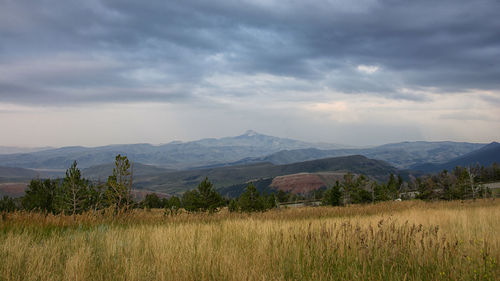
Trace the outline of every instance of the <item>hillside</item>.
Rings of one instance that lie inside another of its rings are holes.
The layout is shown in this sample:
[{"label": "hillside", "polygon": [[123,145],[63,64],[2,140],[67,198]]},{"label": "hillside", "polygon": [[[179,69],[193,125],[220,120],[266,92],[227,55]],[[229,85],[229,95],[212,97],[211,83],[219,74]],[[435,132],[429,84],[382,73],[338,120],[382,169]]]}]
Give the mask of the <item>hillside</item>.
[{"label": "hillside", "polygon": [[52,147],[25,147],[5,146],[0,146],[0,154],[8,154],[23,153],[27,153],[45,150],[52,149]]},{"label": "hillside", "polygon": [[29,180],[31,179],[39,176],[39,173],[33,170],[21,168],[9,167],[4,167],[0,166],[0,182],[18,181]]},{"label": "hillside", "polygon": [[484,146],[484,144],[467,143],[459,142],[425,142],[419,141],[417,142],[407,142],[388,144],[371,148],[357,149],[344,149],[324,150],[313,148],[281,151],[263,157],[243,159],[231,164],[238,164],[262,162],[270,162],[274,164],[285,164],[303,161],[332,157],[352,155],[362,155],[372,159],[382,160],[400,169],[406,169],[418,164],[429,163],[440,163],[445,162],[478,149]]},{"label": "hillside", "polygon": [[[396,173],[397,169],[383,162],[356,155],[358,156],[351,156],[323,159],[283,165],[275,165],[271,163],[260,163],[245,165],[211,168],[207,169],[189,170],[163,173],[155,175],[151,174],[141,176],[137,175],[134,179],[134,188],[141,189],[153,190],[171,194],[180,193],[195,188],[206,176],[218,188],[249,182],[247,181],[272,178],[279,176],[301,173],[315,173],[337,171],[350,171],[354,173],[363,173],[375,179],[384,179],[391,173]],[[87,175],[95,179],[96,175]]]},{"label": "hillside", "polygon": [[[82,169],[82,173],[83,177],[90,178],[94,180],[98,180],[105,181],[107,180],[108,176],[112,175],[114,167],[114,163],[109,163]],[[153,175],[164,174],[162,173],[174,172],[171,170],[151,165],[147,165],[140,163],[133,163],[133,173],[134,177],[145,177]]]},{"label": "hillside", "polygon": [[7,196],[15,198],[23,196],[27,187],[28,184],[23,182],[17,182],[15,183],[0,183],[0,197]]},{"label": "hillside", "polygon": [[477,150],[455,158],[447,162],[441,164],[425,163],[427,164],[416,165],[411,168],[414,170],[426,172],[438,172],[445,169],[450,170],[454,169],[457,166],[462,166],[466,167],[470,165],[475,165],[477,164],[485,166],[490,166],[495,162],[500,163],[500,143],[496,142],[493,142]]},{"label": "hillside", "polygon": [[[293,193],[294,194],[306,194],[312,191],[320,189],[325,189],[335,184],[336,181],[342,182],[346,171],[334,171],[332,172],[304,173],[291,174],[256,180],[252,182],[259,192],[264,193],[271,193],[280,190]],[[235,185],[219,188],[219,192],[224,196],[234,198],[240,196],[244,191],[248,183],[241,183]]]}]

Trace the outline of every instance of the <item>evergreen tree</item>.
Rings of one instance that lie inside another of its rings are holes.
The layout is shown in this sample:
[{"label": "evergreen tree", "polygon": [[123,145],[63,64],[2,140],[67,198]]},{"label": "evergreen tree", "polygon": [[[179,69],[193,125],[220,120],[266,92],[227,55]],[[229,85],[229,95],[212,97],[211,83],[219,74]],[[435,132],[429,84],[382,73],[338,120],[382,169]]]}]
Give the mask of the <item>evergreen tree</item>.
[{"label": "evergreen tree", "polygon": [[238,205],[236,200],[232,199],[229,201],[228,208],[229,212],[235,212],[239,210]]},{"label": "evergreen tree", "polygon": [[7,196],[3,196],[2,200],[1,198],[0,201],[0,212],[12,212],[16,210],[17,208],[15,204],[13,199]]},{"label": "evergreen tree", "polygon": [[107,187],[106,184],[100,183],[100,182],[96,184],[89,183],[88,187],[88,195],[86,203],[87,204],[86,209],[95,211],[109,206],[109,203],[106,197],[106,191]]},{"label": "evergreen tree", "polygon": [[168,205],[166,205],[170,208],[180,209],[181,207],[181,203],[180,199],[176,196],[173,196],[168,199]]},{"label": "evergreen tree", "polygon": [[278,190],[277,194],[276,195],[278,202],[282,203],[290,201],[289,200],[290,194],[282,190]]},{"label": "evergreen tree", "polygon": [[118,154],[115,159],[115,166],[113,170],[113,174],[108,177],[106,195],[107,200],[109,205],[114,207],[117,211],[125,211],[129,209],[132,204],[131,192],[133,179],[133,171],[130,162],[126,156],[122,156]]},{"label": "evergreen tree", "polygon": [[261,199],[260,200],[260,195],[253,183],[249,183],[246,188],[242,195],[240,197],[238,201],[238,205],[240,210],[244,212],[263,211],[264,209],[264,205]]},{"label": "evergreen tree", "polygon": [[380,183],[382,184],[375,183],[373,187],[373,201],[377,202],[386,201],[390,199],[389,194],[387,187],[385,183]]},{"label": "evergreen tree", "polygon": [[454,187],[452,183],[452,179],[450,174],[449,174],[447,170],[443,170],[438,176],[439,180],[438,185],[441,190],[442,190],[442,194],[441,199],[449,200],[453,199],[453,191]]},{"label": "evergreen tree", "polygon": [[492,179],[490,181],[500,180],[500,165],[496,162],[495,161],[492,165]]},{"label": "evergreen tree", "polygon": [[456,167],[454,171],[454,174],[456,178],[456,182],[454,187],[451,192],[453,200],[454,199],[465,199],[467,196],[471,188],[470,183],[470,177],[469,173],[467,169],[462,167]]},{"label": "evergreen tree", "polygon": [[214,212],[220,207],[224,206],[225,202],[221,195],[214,188],[212,183],[206,177],[198,186],[197,190],[186,191],[182,197],[182,202],[184,209],[191,212],[200,211],[205,211]]},{"label": "evergreen tree", "polygon": [[359,175],[356,180],[352,181],[351,180],[351,184],[349,188],[350,192],[349,191],[350,202],[355,204],[372,202],[372,195],[367,189],[368,184],[369,182],[365,176],[363,175]]},{"label": "evergreen tree", "polygon": [[391,173],[387,184],[386,186],[387,188],[389,200],[393,200],[397,198],[398,198],[399,194],[398,195],[399,187],[399,178],[397,181],[395,175]]},{"label": "evergreen tree", "polygon": [[86,209],[89,195],[88,186],[88,181],[82,178],[80,170],[77,167],[77,163],[78,162],[74,161],[71,167],[66,171],[66,175],[60,188],[58,193],[57,200],[58,209],[65,213],[68,213],[73,215],[80,213]]},{"label": "evergreen tree", "polygon": [[419,191],[417,198],[425,200],[429,200],[434,198],[434,191],[436,187],[436,185],[430,176],[422,179],[420,178],[417,179],[418,193]]},{"label": "evergreen tree", "polygon": [[200,211],[200,206],[201,204],[199,202],[200,198],[199,194],[197,190],[191,190],[184,192],[182,196],[182,206],[186,211],[191,212],[195,212]]},{"label": "evergreen tree", "polygon": [[163,208],[164,206],[163,202],[162,201],[158,196],[156,193],[149,193],[151,194],[147,194],[144,199],[141,203],[142,207],[145,208],[149,209],[156,208]]},{"label": "evergreen tree", "polygon": [[323,196],[322,203],[323,205],[338,206],[342,204],[342,196],[341,187],[339,183],[339,181],[336,181],[335,185],[334,185],[325,191]]},{"label": "evergreen tree", "polygon": [[266,196],[262,196],[264,207],[265,210],[272,209],[277,207],[277,200],[274,194],[270,194]]},{"label": "evergreen tree", "polygon": [[164,205],[165,209],[165,212],[170,214],[171,215],[176,215],[181,207],[181,202],[179,198],[175,196],[172,196],[172,197],[168,199]]},{"label": "evergreen tree", "polygon": [[41,211],[55,213],[56,211],[56,206],[55,201],[58,183],[56,180],[47,179],[43,180],[39,179],[35,179],[30,182],[23,198],[22,199],[22,205],[24,209],[31,210],[35,210],[37,209]]},{"label": "evergreen tree", "polygon": [[224,206],[225,202],[221,195],[216,191],[212,183],[206,177],[198,186],[198,188],[200,199],[199,201],[201,210],[206,211],[213,212],[217,210],[217,208]]},{"label": "evergreen tree", "polygon": [[355,191],[356,185],[354,179],[354,175],[349,172],[344,175],[344,180],[342,184],[343,194],[343,205],[347,204],[352,203],[351,196]]}]

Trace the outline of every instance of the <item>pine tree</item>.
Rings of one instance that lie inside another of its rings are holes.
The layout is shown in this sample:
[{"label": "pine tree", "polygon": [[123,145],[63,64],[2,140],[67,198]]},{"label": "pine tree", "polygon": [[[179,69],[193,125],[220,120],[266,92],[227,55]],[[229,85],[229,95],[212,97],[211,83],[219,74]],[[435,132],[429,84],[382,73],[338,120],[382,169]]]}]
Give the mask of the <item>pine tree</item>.
[{"label": "pine tree", "polygon": [[221,195],[216,191],[212,183],[206,177],[198,186],[197,190],[186,191],[182,197],[182,203],[185,210],[192,212],[200,211],[204,211],[215,212],[220,207],[224,206],[225,202]]},{"label": "pine tree", "polygon": [[217,210],[217,208],[224,206],[224,200],[220,194],[216,191],[212,183],[206,177],[198,186],[198,188],[200,199],[199,201],[201,210],[206,211],[213,212]]},{"label": "pine tree", "polygon": [[246,188],[244,192],[240,197],[238,201],[238,205],[240,210],[244,212],[264,211],[264,206],[262,200],[260,199],[260,195],[253,183],[249,183]]},{"label": "pine tree", "polygon": [[117,211],[125,211],[129,209],[132,203],[131,192],[133,180],[133,168],[130,163],[126,156],[122,156],[118,154],[115,159],[115,167],[113,170],[113,175],[108,177],[106,195],[109,205],[114,207]]},{"label": "pine tree", "polygon": [[200,198],[199,194],[197,190],[191,190],[184,192],[182,196],[182,206],[186,211],[191,212],[196,212],[201,210],[200,207],[201,207],[199,202]]},{"label": "pine tree", "polygon": [[162,200],[160,199],[156,193],[150,193],[152,194],[147,194],[144,199],[141,203],[142,207],[149,209],[156,208],[160,208],[164,207],[163,204]]},{"label": "pine tree", "polygon": [[268,194],[270,195],[260,197],[263,199],[264,210],[267,210],[272,209],[277,207],[277,202],[276,198],[274,194]]},{"label": "pine tree", "polygon": [[236,201],[237,200],[232,199],[229,201],[228,208],[229,212],[235,212],[239,210],[238,205]]},{"label": "pine tree", "polygon": [[12,212],[16,210],[17,208],[15,204],[13,199],[7,196],[3,196],[2,200],[1,198],[0,201],[0,212]]},{"label": "pine tree", "polygon": [[80,170],[77,167],[77,163],[78,162],[74,161],[71,167],[66,171],[66,175],[60,188],[58,194],[58,198],[57,203],[58,207],[62,212],[67,213],[74,215],[83,211],[84,211],[87,206],[87,202],[89,198],[88,185],[88,181],[82,178]]},{"label": "pine tree", "polygon": [[334,185],[325,191],[323,196],[322,203],[323,205],[338,206],[342,204],[342,196],[341,187],[339,183],[339,181],[336,181],[335,185]]},{"label": "pine tree", "polygon": [[166,199],[165,209],[165,213],[168,213],[173,216],[174,215],[176,215],[181,207],[181,202],[179,198],[175,196],[172,196],[172,197],[167,200]]},{"label": "pine tree", "polygon": [[47,179],[43,180],[39,179],[33,179],[30,183],[22,199],[22,205],[24,209],[31,210],[39,210],[41,211],[54,213],[57,211],[55,202],[58,183],[56,180]]}]

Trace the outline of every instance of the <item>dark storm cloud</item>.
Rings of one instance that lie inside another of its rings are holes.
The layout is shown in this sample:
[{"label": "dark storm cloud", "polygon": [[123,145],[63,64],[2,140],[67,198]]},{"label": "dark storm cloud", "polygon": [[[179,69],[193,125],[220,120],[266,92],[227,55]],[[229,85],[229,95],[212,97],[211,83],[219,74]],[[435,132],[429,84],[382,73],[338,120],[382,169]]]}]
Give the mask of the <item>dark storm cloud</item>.
[{"label": "dark storm cloud", "polygon": [[82,103],[84,104],[97,102],[116,103],[143,102],[143,101],[158,102],[173,102],[188,101],[191,97],[189,93],[173,91],[169,89],[153,88],[142,88],[138,89],[130,88],[101,88],[89,90],[81,89],[64,88],[58,89],[46,89],[39,87],[32,87],[28,86],[4,84],[0,83],[0,91],[2,94],[2,101],[9,103],[19,103],[29,105],[69,105],[77,103]]},{"label": "dark storm cloud", "polygon": [[[188,102],[201,93],[212,95],[227,93],[227,89],[208,86],[210,77],[219,73],[235,78],[261,74],[299,79],[306,82],[300,87],[305,92],[326,88],[346,93],[367,93],[393,98],[417,100],[424,98],[400,89],[420,90],[432,87],[434,93],[464,91],[475,89],[497,91],[500,87],[500,16],[500,1],[472,1],[460,0],[438,1],[153,1],[64,1],[46,0],[42,1],[3,0],[0,6],[0,102],[25,103],[57,103],[63,100],[68,103],[121,101],[126,102],[149,101]],[[287,85],[279,81],[262,92],[279,97]],[[357,70],[359,65],[375,66],[379,69],[372,74]],[[253,95],[254,89],[238,89],[232,95]]]}]

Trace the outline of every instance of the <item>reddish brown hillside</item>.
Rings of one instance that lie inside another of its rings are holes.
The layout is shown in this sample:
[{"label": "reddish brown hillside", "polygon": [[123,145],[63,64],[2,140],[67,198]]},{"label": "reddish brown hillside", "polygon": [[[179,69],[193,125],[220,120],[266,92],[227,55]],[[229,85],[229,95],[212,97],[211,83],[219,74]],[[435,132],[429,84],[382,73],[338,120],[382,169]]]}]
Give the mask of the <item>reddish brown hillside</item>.
[{"label": "reddish brown hillside", "polygon": [[27,184],[25,183],[1,183],[0,186],[0,195],[3,196],[8,195],[6,196],[13,197],[19,197],[23,196],[26,188],[27,188]]},{"label": "reddish brown hillside", "polygon": [[275,177],[271,183],[270,187],[280,190],[289,191],[296,194],[299,193],[305,194],[313,190],[317,190],[328,185],[321,179],[319,175],[315,174],[305,173],[300,173],[298,174],[294,174],[282,176]]}]

